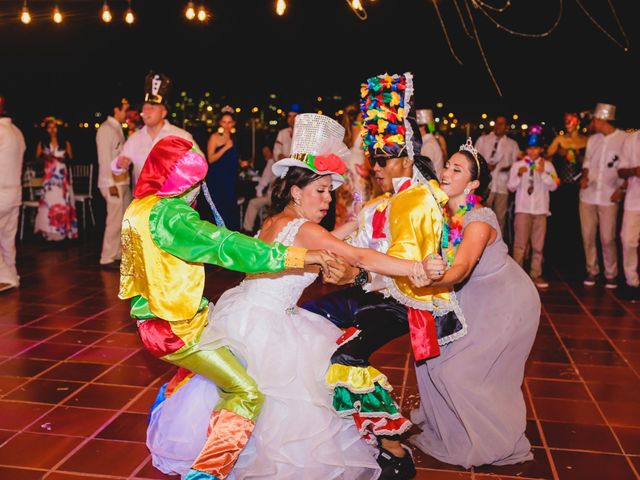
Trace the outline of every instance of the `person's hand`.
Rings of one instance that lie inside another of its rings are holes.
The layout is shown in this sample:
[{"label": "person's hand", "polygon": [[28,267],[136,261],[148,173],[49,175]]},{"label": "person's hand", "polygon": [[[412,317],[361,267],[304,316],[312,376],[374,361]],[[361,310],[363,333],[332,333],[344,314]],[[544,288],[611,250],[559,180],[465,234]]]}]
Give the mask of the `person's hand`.
[{"label": "person's hand", "polygon": [[131,159],[130,158],[123,155],[122,155],[118,157],[116,164],[118,168],[124,170],[128,169],[131,163]]},{"label": "person's hand", "polygon": [[426,274],[429,279],[433,281],[438,281],[443,277],[447,267],[447,262],[439,255],[434,253],[425,258],[422,263]]},{"label": "person's hand", "polygon": [[518,169],[518,176],[522,176],[523,175],[527,172],[528,168],[529,167],[523,166]]},{"label": "person's hand", "polygon": [[582,189],[584,189],[588,188],[589,184],[589,178],[587,174],[583,173],[580,180],[580,188]]},{"label": "person's hand", "polygon": [[544,157],[540,157],[540,158],[536,166],[536,171],[540,172],[544,172],[545,162],[545,161]]},{"label": "person's hand", "polygon": [[336,257],[336,259],[329,262],[331,270],[331,276],[323,275],[323,282],[336,285],[348,285],[353,283],[359,272],[359,268],[353,266],[344,261],[341,257]]},{"label": "person's hand", "polygon": [[611,201],[615,203],[619,203],[624,197],[624,192],[622,189],[618,188],[612,194],[610,198]]},{"label": "person's hand", "polygon": [[110,186],[109,189],[109,194],[112,198],[113,197],[119,198],[119,194],[118,189],[116,186]]},{"label": "person's hand", "polygon": [[411,282],[415,287],[420,288],[426,287],[432,284],[433,282],[428,276],[425,270],[422,262],[414,262],[412,273],[408,277]]},{"label": "person's hand", "polygon": [[325,250],[308,250],[305,255],[304,262],[304,266],[315,265],[320,266],[321,271],[323,274],[324,278],[328,279],[332,277],[332,271],[330,262],[334,262],[336,258],[335,254],[334,254]]}]

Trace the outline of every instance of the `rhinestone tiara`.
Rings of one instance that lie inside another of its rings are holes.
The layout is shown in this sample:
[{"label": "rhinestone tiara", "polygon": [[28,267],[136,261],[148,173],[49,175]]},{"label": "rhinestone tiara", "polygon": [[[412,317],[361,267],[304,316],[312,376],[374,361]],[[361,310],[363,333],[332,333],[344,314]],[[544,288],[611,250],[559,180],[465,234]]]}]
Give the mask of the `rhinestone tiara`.
[{"label": "rhinestone tiara", "polygon": [[461,151],[465,150],[471,153],[474,158],[476,165],[478,169],[478,176],[480,173],[480,166],[478,156],[478,152],[474,146],[471,137],[468,137],[466,143],[462,145],[459,147],[459,151]]}]

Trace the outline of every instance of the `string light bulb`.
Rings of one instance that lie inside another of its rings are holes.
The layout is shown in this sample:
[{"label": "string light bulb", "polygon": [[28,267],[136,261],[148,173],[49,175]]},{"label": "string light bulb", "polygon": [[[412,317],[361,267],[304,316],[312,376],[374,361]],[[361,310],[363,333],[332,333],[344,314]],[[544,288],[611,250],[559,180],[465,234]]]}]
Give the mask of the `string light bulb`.
[{"label": "string light bulb", "polygon": [[284,15],[285,11],[287,7],[285,0],[277,0],[276,5],[276,13],[280,16]]},{"label": "string light bulb", "polygon": [[193,1],[189,1],[186,8],[185,12],[185,16],[189,21],[193,20],[196,16],[195,7]]},{"label": "string light bulb", "polygon": [[201,22],[205,22],[209,16],[208,13],[205,8],[204,5],[201,5],[198,10],[197,15],[197,19]]},{"label": "string light bulb", "polygon": [[27,1],[25,0],[24,0],[22,9],[20,17],[21,22],[26,25],[30,23],[32,19],[27,5]]},{"label": "string light bulb", "polygon": [[55,5],[53,12],[52,18],[55,23],[58,24],[62,23],[63,19],[63,16],[60,10],[58,5]]},{"label": "string light bulb", "polygon": [[113,17],[108,4],[106,0],[105,1],[101,10],[101,18],[104,23],[109,23],[111,22]]},{"label": "string light bulb", "polygon": [[125,14],[125,15],[124,19],[126,23],[130,25],[134,23],[135,21],[135,16],[133,11],[131,7],[131,1],[129,0],[128,3],[128,8]]}]

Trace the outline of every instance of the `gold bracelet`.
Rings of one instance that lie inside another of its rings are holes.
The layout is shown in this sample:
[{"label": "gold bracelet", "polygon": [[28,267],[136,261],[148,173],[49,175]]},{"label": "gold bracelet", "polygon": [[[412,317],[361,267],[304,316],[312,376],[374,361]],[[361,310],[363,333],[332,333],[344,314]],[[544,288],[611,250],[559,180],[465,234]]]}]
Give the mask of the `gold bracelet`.
[{"label": "gold bracelet", "polygon": [[285,268],[304,268],[304,261],[307,251],[305,248],[295,247],[292,246],[287,248],[285,260]]}]

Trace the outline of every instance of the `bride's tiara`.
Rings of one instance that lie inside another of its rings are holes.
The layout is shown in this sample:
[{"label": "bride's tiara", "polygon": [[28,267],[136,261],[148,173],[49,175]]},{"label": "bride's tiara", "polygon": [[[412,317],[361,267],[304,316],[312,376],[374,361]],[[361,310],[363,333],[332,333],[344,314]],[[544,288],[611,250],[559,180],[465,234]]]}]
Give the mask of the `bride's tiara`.
[{"label": "bride's tiara", "polygon": [[480,165],[478,157],[478,152],[474,146],[471,137],[468,137],[466,143],[462,145],[459,147],[459,151],[463,151],[463,150],[467,151],[471,153],[476,163],[476,165],[478,169],[478,176],[480,172]]}]

